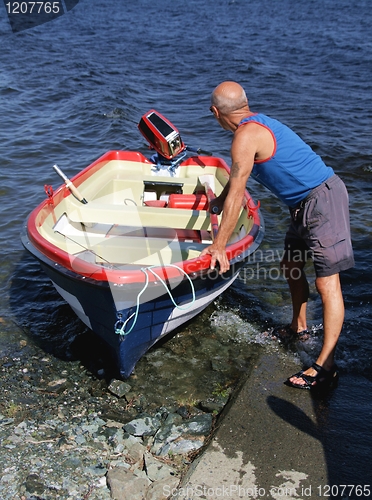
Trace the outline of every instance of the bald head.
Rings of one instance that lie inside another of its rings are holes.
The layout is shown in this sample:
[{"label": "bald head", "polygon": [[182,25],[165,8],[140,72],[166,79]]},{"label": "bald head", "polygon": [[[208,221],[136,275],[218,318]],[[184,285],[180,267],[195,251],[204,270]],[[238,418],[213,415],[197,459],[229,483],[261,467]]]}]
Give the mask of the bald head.
[{"label": "bald head", "polygon": [[212,93],[211,98],[211,105],[217,108],[223,113],[227,114],[231,112],[242,108],[248,105],[248,101],[244,90],[242,86],[235,82],[231,81],[225,81],[217,86]]}]

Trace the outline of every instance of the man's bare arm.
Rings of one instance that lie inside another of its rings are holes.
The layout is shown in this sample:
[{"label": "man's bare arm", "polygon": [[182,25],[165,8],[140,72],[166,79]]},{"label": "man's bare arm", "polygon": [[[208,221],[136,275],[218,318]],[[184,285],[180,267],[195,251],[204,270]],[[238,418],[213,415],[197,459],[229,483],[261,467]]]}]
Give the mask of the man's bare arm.
[{"label": "man's bare arm", "polygon": [[239,216],[248,179],[253,167],[256,150],[254,144],[245,130],[242,134],[239,129],[235,134],[231,149],[232,163],[228,188],[222,192],[227,192],[224,202],[221,222],[216,239],[213,244],[205,249],[200,255],[211,254],[211,267],[213,270],[218,260],[220,267],[220,273],[226,272],[230,266],[226,254],[226,246],[236,225]]}]

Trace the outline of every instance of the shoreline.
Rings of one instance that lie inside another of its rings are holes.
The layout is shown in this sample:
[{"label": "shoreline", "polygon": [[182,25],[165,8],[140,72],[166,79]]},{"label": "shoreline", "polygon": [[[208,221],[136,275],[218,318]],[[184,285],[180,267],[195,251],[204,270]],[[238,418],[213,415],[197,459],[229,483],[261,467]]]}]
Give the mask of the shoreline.
[{"label": "shoreline", "polygon": [[[299,360],[275,344],[252,348],[250,359],[235,386],[196,403],[188,394],[180,405],[163,394],[150,394],[149,386],[141,392],[139,379],[113,380],[109,383],[96,377],[79,361],[63,361],[45,353],[14,326],[13,353],[1,359],[0,383],[4,386],[0,398],[0,414],[1,466],[0,497],[10,500],[123,500],[130,491],[131,498],[142,500],[209,498],[231,498],[314,499],[333,491],[341,492],[342,485],[354,485],[354,493],[350,489],[348,499],[368,498],[372,488],[372,479],[369,465],[372,431],[369,402],[365,395],[371,393],[372,382],[365,377],[341,372],[339,387],[329,394],[315,396],[312,392],[290,388],[282,384],[288,375],[299,371]],[[149,355],[156,361],[164,354],[164,347]],[[174,341],[179,350],[186,340],[181,337]],[[223,363],[215,363],[215,368],[209,375],[217,376],[216,366],[223,367]],[[173,347],[171,339],[166,347]]]},{"label": "shoreline", "polygon": [[[203,401],[188,394],[178,401],[168,397],[166,385],[157,393],[150,390],[151,384],[145,387],[141,382],[151,370],[151,357],[156,366],[158,358],[165,355],[164,347],[155,350],[144,363],[144,373],[137,374],[125,381],[114,379],[108,381],[93,374],[79,361],[65,361],[47,353],[37,345],[11,320],[3,319],[2,333],[12,337],[0,362],[0,382],[3,388],[0,398],[0,439],[2,451],[0,462],[2,473],[0,484],[0,497],[9,500],[107,500],[124,498],[123,490],[130,491],[133,498],[165,498],[162,491],[169,486],[177,487],[194,459],[200,452],[214,433],[215,424],[235,390],[235,386],[222,386],[226,373],[224,363],[215,361],[208,377],[214,377],[214,387],[220,387],[217,392],[205,387]],[[194,341],[186,335],[175,340],[168,341],[167,346],[180,350]],[[161,372],[154,372],[153,377],[154,383],[161,382]],[[256,357],[254,348],[251,357]]]}]

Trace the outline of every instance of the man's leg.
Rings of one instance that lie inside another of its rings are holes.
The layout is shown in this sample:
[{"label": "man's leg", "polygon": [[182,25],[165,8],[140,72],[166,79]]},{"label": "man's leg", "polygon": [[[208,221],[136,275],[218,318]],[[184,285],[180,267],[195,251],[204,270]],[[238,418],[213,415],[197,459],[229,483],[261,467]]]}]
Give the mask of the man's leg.
[{"label": "man's leg", "polygon": [[292,319],[290,326],[294,332],[299,332],[307,330],[306,309],[309,296],[309,286],[303,269],[306,262],[298,261],[293,261],[283,260],[281,264],[282,272],[288,283],[291,295],[293,312]]},{"label": "man's leg", "polygon": [[[332,374],[334,363],[334,356],[336,347],[341,331],[344,319],[344,306],[339,275],[340,271],[353,267],[354,261],[350,235],[348,196],[346,188],[342,181],[337,176],[333,176],[312,191],[311,196],[307,198],[304,207],[303,217],[298,233],[311,251],[317,278],[315,283],[322,300],[324,337],[321,351],[315,363]],[[293,376],[288,380],[297,386],[302,385],[308,385],[303,378]],[[313,368],[309,368],[302,373],[312,377],[317,376],[317,371]],[[329,276],[323,277],[330,272],[334,273]],[[320,371],[320,381],[323,379]],[[320,242],[327,242],[326,246]],[[297,228],[292,225],[293,231]]]},{"label": "man's leg", "polygon": [[[316,363],[328,371],[334,366],[334,356],[336,347],[341,331],[344,319],[344,304],[339,276],[339,273],[328,277],[318,277],[315,282],[318,291],[321,297],[323,308],[323,316],[324,338],[322,348]],[[296,384],[305,384],[305,381],[299,377],[292,377],[288,380]],[[310,367],[309,369],[305,370],[304,374],[316,377],[317,371]]]}]

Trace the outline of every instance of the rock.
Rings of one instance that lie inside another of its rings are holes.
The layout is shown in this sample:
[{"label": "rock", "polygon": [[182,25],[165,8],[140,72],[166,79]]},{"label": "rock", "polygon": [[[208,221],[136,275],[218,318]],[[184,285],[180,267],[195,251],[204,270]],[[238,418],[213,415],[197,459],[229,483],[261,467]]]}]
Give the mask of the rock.
[{"label": "rock", "polygon": [[2,415],[0,415],[0,427],[3,426],[9,425],[13,423],[14,422],[14,418],[7,418]]},{"label": "rock", "polygon": [[179,455],[186,454],[199,450],[204,444],[204,438],[199,440],[187,439],[180,439],[167,444],[161,447],[157,454],[160,456],[165,456],[171,454]]},{"label": "rock", "polygon": [[119,380],[113,379],[110,384],[108,388],[109,391],[113,394],[121,398],[130,392],[132,388],[128,383]]},{"label": "rock", "polygon": [[176,439],[182,435],[183,430],[182,425],[176,425],[172,424],[170,425],[166,425],[162,426],[156,434],[155,437],[154,444],[158,443],[159,442],[165,442],[172,441]]},{"label": "rock", "polygon": [[208,413],[201,414],[203,415],[198,415],[181,425],[181,427],[183,430],[183,434],[194,435],[205,435],[205,436],[209,435],[212,429],[212,423],[213,419],[212,415]]},{"label": "rock", "polygon": [[110,428],[114,428],[121,429],[123,428],[123,423],[111,420],[110,420],[106,422],[106,427]]},{"label": "rock", "polygon": [[213,413],[213,412],[220,413],[227,403],[228,401],[228,397],[224,398],[219,398],[215,397],[217,398],[210,398],[199,403],[199,408],[204,411],[206,412]]},{"label": "rock", "polygon": [[170,413],[166,418],[165,423],[166,425],[170,425],[174,424],[177,425],[181,424],[183,420],[181,415],[177,413]]},{"label": "rock", "polygon": [[121,500],[129,498],[132,500],[142,500],[145,498],[146,492],[151,482],[149,479],[139,478],[134,474],[132,472],[120,467],[109,470],[107,474],[107,483],[111,491],[111,496],[113,500]]},{"label": "rock", "polygon": [[157,459],[150,453],[146,452],[144,456],[144,460],[146,472],[148,477],[151,481],[161,481],[165,479],[171,479],[176,476],[176,472],[173,468]]},{"label": "rock", "polygon": [[131,465],[128,463],[122,460],[111,460],[110,463],[110,467],[113,468],[118,468],[131,469]]},{"label": "rock", "polygon": [[75,437],[75,440],[78,445],[82,445],[86,443],[86,440],[84,436],[83,435],[79,435]]},{"label": "rock", "polygon": [[189,411],[187,407],[183,406],[182,406],[178,408],[177,412],[181,417],[187,419],[189,415]]},{"label": "rock", "polygon": [[[206,437],[211,433],[213,418],[211,414],[201,414],[203,415],[198,415],[187,421],[179,425],[164,425],[155,436],[154,444],[151,449],[153,453],[159,456],[163,456],[169,453],[182,454],[200,449],[203,445]],[[196,435],[201,437],[199,439],[195,439]]]},{"label": "rock", "polygon": [[128,460],[132,463],[136,463],[143,459],[144,454],[146,451],[146,447],[142,444],[142,440],[140,438],[133,436],[129,434],[124,434],[119,429],[112,442],[115,452],[126,456]]},{"label": "rock", "polygon": [[23,436],[25,432],[27,429],[27,422],[23,421],[25,422],[22,422],[14,428],[14,434],[18,435]]},{"label": "rock", "polygon": [[59,379],[57,380],[52,380],[52,381],[48,383],[48,391],[52,392],[57,393],[57,394],[62,392],[66,389],[68,388],[69,384],[67,379]]},{"label": "rock", "polygon": [[171,498],[172,493],[176,490],[180,482],[179,478],[175,477],[171,477],[166,479],[165,479],[152,483],[148,488],[144,500],[157,500],[162,499],[167,500],[165,499]]},{"label": "rock", "polygon": [[143,459],[144,454],[146,450],[146,449],[140,442],[134,444],[129,448],[128,448],[126,452],[126,456],[132,461],[136,463]]},{"label": "rock", "polygon": [[25,484],[26,490],[27,492],[31,494],[42,495],[46,488],[46,487],[41,480],[38,474],[31,474],[27,476]]},{"label": "rock", "polygon": [[142,414],[141,416],[131,421],[124,425],[125,431],[135,436],[149,436],[154,435],[161,426],[161,422],[159,418],[151,416],[147,414]]}]

